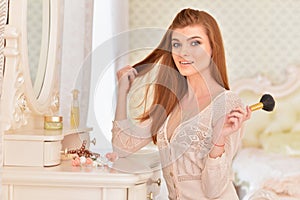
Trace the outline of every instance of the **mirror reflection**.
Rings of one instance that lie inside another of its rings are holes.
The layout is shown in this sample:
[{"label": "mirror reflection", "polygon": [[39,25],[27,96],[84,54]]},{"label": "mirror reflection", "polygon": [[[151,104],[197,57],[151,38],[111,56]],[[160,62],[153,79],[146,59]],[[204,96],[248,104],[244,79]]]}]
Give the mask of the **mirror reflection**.
[{"label": "mirror reflection", "polygon": [[43,85],[44,77],[46,72],[47,60],[48,49],[49,39],[49,30],[50,22],[49,24],[50,15],[49,17],[50,9],[49,0],[27,0],[27,32],[28,54],[28,64],[30,72],[31,80],[34,91],[36,98],[38,98],[40,94]]}]

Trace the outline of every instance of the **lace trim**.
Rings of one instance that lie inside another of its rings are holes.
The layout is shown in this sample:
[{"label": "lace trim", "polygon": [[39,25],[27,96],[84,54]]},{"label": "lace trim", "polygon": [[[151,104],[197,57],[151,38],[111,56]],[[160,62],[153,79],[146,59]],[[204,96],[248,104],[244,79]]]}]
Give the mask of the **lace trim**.
[{"label": "lace trim", "polygon": [[195,176],[189,175],[182,175],[178,176],[178,182],[186,181],[193,180],[201,180],[201,174],[199,175],[193,175]]},{"label": "lace trim", "polygon": [[127,132],[120,127],[119,128],[118,123],[113,123],[112,134],[112,143],[114,151],[118,153],[119,157],[125,157],[135,152],[141,148],[149,143],[152,139],[151,137],[146,138],[136,137],[131,137],[133,136],[127,134]]},{"label": "lace trim", "polygon": [[200,174],[203,169],[204,161],[212,147],[212,140],[214,124],[213,119],[221,117],[228,113],[235,108],[242,105],[241,101],[235,93],[228,91],[216,98],[213,103],[202,112],[196,116],[178,126],[175,131],[169,143],[166,137],[166,122],[159,131],[157,135],[158,146],[160,150],[162,166],[164,167],[176,163],[177,175],[184,177],[192,177],[196,174]]}]

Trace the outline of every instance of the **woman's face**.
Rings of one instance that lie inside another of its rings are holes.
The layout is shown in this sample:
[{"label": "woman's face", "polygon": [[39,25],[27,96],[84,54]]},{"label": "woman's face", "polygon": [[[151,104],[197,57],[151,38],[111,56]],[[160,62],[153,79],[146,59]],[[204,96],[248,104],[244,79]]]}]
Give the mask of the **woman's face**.
[{"label": "woman's face", "polygon": [[203,27],[199,25],[195,25],[193,26],[189,26],[179,29],[175,29],[172,35],[172,56],[175,63],[181,75],[186,76],[190,76],[199,73],[205,69],[207,69],[210,63],[211,57],[212,52],[209,39]]}]

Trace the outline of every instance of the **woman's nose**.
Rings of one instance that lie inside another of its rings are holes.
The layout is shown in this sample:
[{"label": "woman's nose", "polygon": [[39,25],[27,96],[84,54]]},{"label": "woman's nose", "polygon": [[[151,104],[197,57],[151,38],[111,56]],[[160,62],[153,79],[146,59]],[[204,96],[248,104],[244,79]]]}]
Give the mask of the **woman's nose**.
[{"label": "woman's nose", "polygon": [[182,46],[179,53],[180,56],[188,56],[189,54],[189,49],[187,45],[182,45]]}]

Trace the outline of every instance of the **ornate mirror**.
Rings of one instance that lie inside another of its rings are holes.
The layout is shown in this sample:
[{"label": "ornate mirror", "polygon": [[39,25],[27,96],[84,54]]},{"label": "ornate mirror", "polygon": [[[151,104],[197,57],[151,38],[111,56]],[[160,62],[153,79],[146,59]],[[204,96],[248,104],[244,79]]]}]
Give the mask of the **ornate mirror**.
[{"label": "ornate mirror", "polygon": [[5,69],[3,83],[3,100],[1,106],[9,122],[7,123],[14,129],[26,125],[30,128],[34,128],[41,127],[42,116],[55,113],[59,110],[59,93],[61,49],[61,43],[63,15],[63,0],[14,0],[9,2],[8,18],[4,33],[5,45],[4,51],[5,61]]}]

